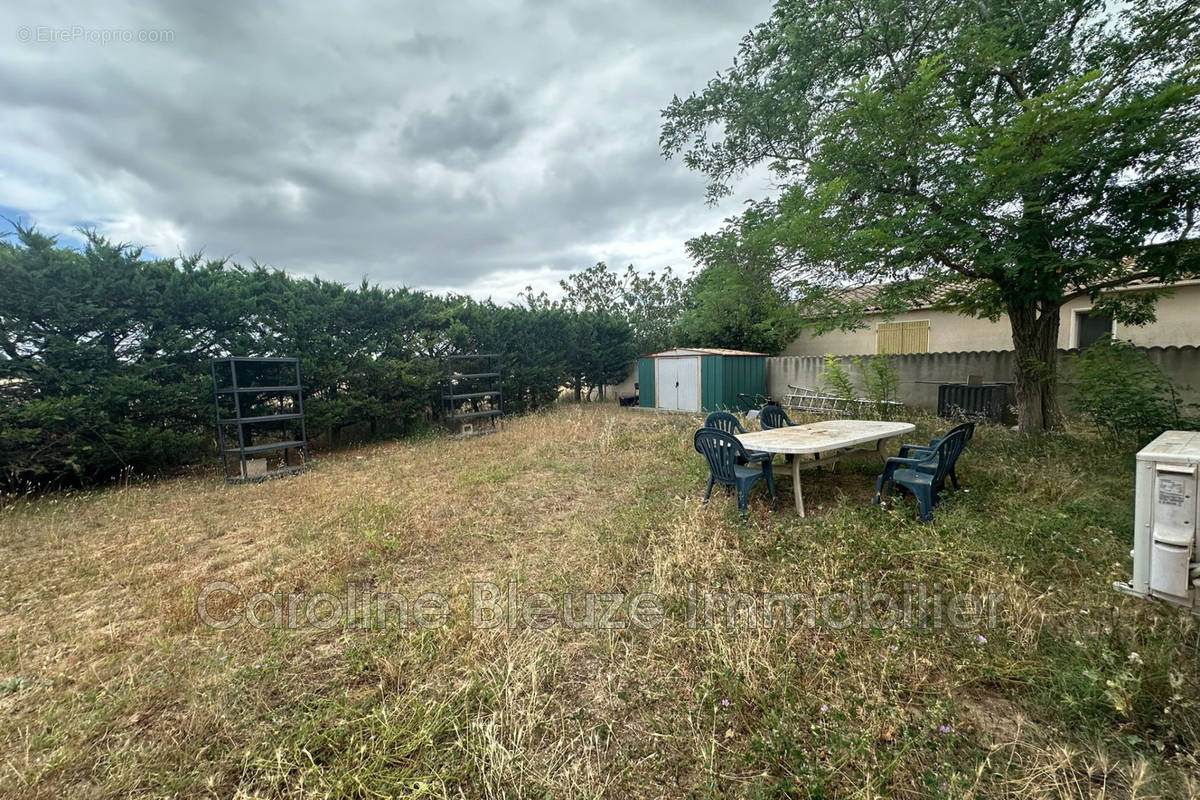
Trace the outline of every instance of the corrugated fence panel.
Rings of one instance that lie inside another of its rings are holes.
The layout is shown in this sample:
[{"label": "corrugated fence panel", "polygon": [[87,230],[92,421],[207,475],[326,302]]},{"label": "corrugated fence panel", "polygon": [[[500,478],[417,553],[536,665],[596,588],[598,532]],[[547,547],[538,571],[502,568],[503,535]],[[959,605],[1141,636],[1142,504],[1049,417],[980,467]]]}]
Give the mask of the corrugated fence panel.
[{"label": "corrugated fence panel", "polygon": [[[932,410],[937,409],[938,385],[965,383],[970,375],[981,376],[983,383],[1006,383],[1014,381],[1015,359],[1013,351],[962,351],[890,355],[900,377],[899,399],[906,404]],[[1181,346],[1137,348],[1163,369],[1179,390],[1185,402],[1200,402],[1200,346]],[[766,375],[767,395],[780,400],[787,394],[789,384],[811,388],[820,387],[820,375],[824,368],[824,358],[817,356],[784,356],[766,358]],[[1057,355],[1063,406],[1068,409],[1072,396],[1071,373],[1068,356],[1079,351],[1060,350]],[[850,357],[838,357],[844,368],[857,378],[859,374]]]},{"label": "corrugated fence panel", "polygon": [[938,415],[945,418],[983,419],[998,423],[1003,421],[1008,403],[1008,386],[1004,384],[973,386],[965,384],[943,384],[938,386]]}]

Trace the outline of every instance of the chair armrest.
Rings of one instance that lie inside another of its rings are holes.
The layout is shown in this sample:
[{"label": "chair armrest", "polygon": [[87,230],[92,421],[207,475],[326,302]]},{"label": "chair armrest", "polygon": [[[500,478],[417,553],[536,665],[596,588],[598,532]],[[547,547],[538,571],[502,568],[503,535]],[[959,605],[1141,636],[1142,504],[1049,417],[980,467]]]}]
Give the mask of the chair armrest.
[{"label": "chair armrest", "polygon": [[915,467],[926,460],[922,458],[890,457],[886,460],[881,478],[886,482],[890,479],[898,467]]},{"label": "chair armrest", "polygon": [[907,444],[903,444],[899,449],[898,457],[911,457],[910,454],[917,453],[927,454],[931,452],[933,448],[925,445]]},{"label": "chair armrest", "polygon": [[757,451],[750,451],[735,438],[733,441],[735,455],[741,457],[743,461],[748,463],[755,460],[753,456],[757,455]]},{"label": "chair armrest", "polygon": [[761,451],[748,450],[746,458],[747,462],[757,462],[772,461],[775,454]]},{"label": "chair armrest", "polygon": [[926,458],[906,457],[901,457],[896,456],[887,458],[885,465],[906,466],[915,466],[927,460]]}]

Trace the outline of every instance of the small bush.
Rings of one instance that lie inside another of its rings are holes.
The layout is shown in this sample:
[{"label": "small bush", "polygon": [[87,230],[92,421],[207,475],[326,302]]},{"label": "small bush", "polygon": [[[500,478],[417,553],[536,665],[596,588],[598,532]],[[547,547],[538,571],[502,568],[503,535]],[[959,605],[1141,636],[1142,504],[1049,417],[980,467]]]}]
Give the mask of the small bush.
[{"label": "small bush", "polygon": [[853,373],[835,356],[827,353],[824,357],[824,368],[819,377],[819,390],[832,397],[852,401],[865,399],[874,406],[864,404],[853,409],[858,413],[874,413],[886,418],[894,408],[898,394],[900,379],[891,359],[885,356],[864,356],[850,358],[853,369],[861,383],[865,397],[859,394]]},{"label": "small bush", "polygon": [[867,399],[882,406],[886,404],[897,400],[900,381],[899,374],[890,357],[880,356],[854,357],[853,363],[862,376]]},{"label": "small bush", "polygon": [[1158,366],[1129,342],[1108,337],[1094,343],[1082,353],[1071,357],[1070,365],[1077,388],[1076,407],[1102,435],[1117,439],[1133,440],[1143,445],[1165,430],[1193,426],[1195,421],[1184,418],[1187,408],[1181,401],[1177,389]]},{"label": "small bush", "polygon": [[821,389],[832,396],[845,399],[857,399],[857,394],[852,377],[849,372],[833,354],[826,354],[824,358],[825,364],[824,369],[820,375]]}]

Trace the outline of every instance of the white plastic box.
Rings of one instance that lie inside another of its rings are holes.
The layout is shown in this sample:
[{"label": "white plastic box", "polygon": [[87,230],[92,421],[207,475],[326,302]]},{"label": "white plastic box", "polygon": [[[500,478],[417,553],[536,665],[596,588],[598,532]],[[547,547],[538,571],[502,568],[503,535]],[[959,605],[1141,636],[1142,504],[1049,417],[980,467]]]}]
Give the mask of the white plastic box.
[{"label": "white plastic box", "polygon": [[1197,490],[1200,473],[1200,432],[1166,431],[1137,454],[1134,545],[1132,550],[1133,574],[1130,582],[1113,584],[1119,590],[1136,596],[1157,598],[1200,615],[1200,529],[1196,522],[1200,513],[1200,497]]}]

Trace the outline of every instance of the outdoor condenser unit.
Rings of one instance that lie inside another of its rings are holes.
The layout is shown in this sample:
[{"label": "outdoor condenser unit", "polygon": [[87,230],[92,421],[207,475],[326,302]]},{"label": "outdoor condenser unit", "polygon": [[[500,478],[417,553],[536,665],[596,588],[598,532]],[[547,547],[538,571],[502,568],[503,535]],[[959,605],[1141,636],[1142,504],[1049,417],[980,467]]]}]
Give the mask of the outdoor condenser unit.
[{"label": "outdoor condenser unit", "polygon": [[1137,454],[1134,545],[1131,553],[1133,560],[1133,574],[1131,582],[1113,584],[1118,590],[1141,597],[1154,597],[1189,610],[1200,617],[1200,527],[1197,523],[1199,509],[1197,489],[1200,472],[1200,432],[1166,431]]}]

